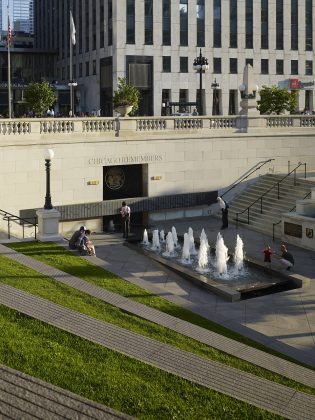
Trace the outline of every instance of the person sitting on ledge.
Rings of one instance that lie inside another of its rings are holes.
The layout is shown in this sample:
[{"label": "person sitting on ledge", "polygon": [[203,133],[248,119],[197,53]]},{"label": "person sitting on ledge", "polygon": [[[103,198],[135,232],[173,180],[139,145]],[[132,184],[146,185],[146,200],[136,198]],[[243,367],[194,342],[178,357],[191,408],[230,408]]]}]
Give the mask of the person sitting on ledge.
[{"label": "person sitting on ledge", "polygon": [[286,247],[283,243],[280,248],[281,250],[281,255],[278,256],[279,261],[282,266],[287,270],[291,270],[291,269],[294,265],[294,259],[292,254],[288,252]]},{"label": "person sitting on ledge", "polygon": [[69,241],[69,248],[73,250],[78,249],[79,249],[81,245],[85,234],[86,228],[85,226],[81,226],[79,230],[75,231]]}]

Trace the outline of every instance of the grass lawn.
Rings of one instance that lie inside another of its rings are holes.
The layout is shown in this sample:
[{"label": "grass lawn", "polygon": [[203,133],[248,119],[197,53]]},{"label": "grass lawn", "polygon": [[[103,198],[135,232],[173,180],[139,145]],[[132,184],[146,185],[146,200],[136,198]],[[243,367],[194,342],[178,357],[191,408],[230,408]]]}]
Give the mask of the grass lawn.
[{"label": "grass lawn", "polygon": [[31,242],[25,243],[11,243],[8,247],[54,267],[72,275],[116,293],[176,317],[235,340],[289,361],[314,369],[287,356],[228,329],[201,316],[172,303],[161,297],[155,295],[101,268],[58,245],[51,243]]},{"label": "grass lawn", "polygon": [[125,413],[135,416],[140,419],[217,419],[280,419],[281,417],[190,382],[80,338],[0,305],[0,329],[1,333],[0,348],[0,363],[24,372]]},{"label": "grass lawn", "polygon": [[[0,278],[0,282],[10,285],[16,288],[41,297],[79,312],[116,325],[129,330],[193,353],[234,367],[267,379],[273,381],[289,386],[302,391],[315,394],[315,390],[252,364],[232,356],[164,327],[136,316],[128,314],[115,307],[87,294],[70,287],[62,283],[49,278],[4,256],[0,256],[0,263],[1,267]],[[76,257],[77,261],[81,259]]]}]

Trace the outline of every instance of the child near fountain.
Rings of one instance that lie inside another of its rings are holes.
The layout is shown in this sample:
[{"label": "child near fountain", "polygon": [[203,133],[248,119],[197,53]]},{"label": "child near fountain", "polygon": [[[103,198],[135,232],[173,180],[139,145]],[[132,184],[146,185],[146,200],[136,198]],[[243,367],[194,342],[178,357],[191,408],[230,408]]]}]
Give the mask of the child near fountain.
[{"label": "child near fountain", "polygon": [[268,244],[263,251],[264,255],[264,259],[265,265],[269,267],[270,269],[271,267],[271,259],[272,251],[270,246]]}]

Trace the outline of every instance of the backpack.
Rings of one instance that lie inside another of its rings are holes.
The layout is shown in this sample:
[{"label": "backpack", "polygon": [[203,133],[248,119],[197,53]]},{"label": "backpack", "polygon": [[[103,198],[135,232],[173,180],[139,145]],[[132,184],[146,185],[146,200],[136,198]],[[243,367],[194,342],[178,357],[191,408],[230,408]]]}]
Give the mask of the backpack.
[{"label": "backpack", "polygon": [[225,205],[225,208],[228,209],[230,207],[228,202],[226,201],[224,201]]}]

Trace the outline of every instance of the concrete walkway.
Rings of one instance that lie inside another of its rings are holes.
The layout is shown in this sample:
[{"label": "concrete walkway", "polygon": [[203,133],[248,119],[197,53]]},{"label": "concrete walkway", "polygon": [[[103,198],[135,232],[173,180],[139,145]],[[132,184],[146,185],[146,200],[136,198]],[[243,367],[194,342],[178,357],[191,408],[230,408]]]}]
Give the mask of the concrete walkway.
[{"label": "concrete walkway", "polygon": [[303,393],[227,366],[175,348],[170,346],[131,332],[119,327],[106,323],[21,291],[0,283],[0,303],[27,315],[121,353],[169,372],[196,383],[273,412],[290,419],[304,419],[310,420],[314,418],[315,406],[315,396]]},{"label": "concrete walkway", "polygon": [[125,420],[132,419],[132,417],[122,414],[102,405],[86,399],[70,392],[20,372],[0,365],[0,418],[4,420],[8,419],[27,420],[41,419],[46,420],[72,419],[89,420],[93,419],[102,420]]}]

